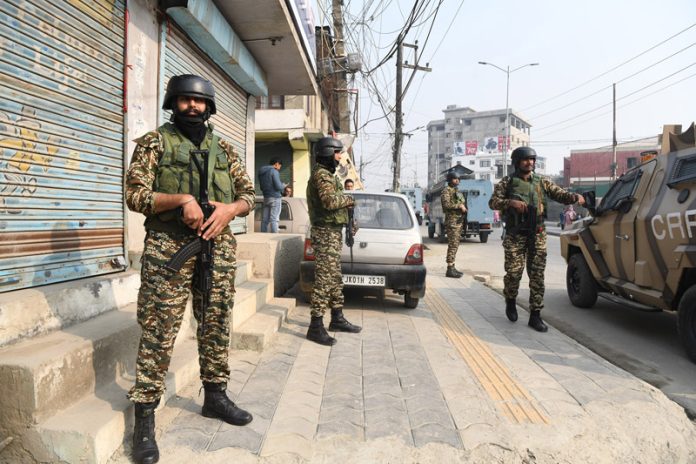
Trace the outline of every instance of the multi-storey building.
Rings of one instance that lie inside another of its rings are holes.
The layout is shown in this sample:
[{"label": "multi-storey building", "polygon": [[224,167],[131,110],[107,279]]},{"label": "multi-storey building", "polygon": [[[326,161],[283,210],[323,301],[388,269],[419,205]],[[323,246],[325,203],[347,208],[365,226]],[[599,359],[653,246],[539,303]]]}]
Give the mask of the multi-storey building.
[{"label": "multi-storey building", "polygon": [[[427,126],[428,134],[428,183],[429,187],[444,177],[443,172],[454,165],[460,164],[472,170],[477,179],[486,179],[494,182],[502,177],[504,162],[510,163],[509,152],[516,147],[529,145],[531,124],[519,113],[512,109],[509,110],[509,124],[510,150],[506,150],[506,109],[476,112],[471,107],[459,107],[455,105],[449,105],[443,111],[444,119],[430,121]],[[540,156],[537,160],[537,172],[545,173],[545,159]]]}]

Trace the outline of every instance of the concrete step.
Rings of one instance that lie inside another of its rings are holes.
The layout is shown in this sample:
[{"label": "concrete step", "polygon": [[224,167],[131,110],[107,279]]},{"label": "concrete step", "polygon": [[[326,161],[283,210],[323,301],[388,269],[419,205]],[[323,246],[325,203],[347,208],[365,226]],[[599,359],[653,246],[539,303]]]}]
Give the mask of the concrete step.
[{"label": "concrete step", "polygon": [[[113,382],[117,378],[127,373],[133,374],[140,333],[136,318],[136,304],[130,304],[123,308],[108,312],[90,320],[66,329],[0,348],[0,383],[5,391],[0,396],[0,423],[20,425],[40,421],[73,404],[85,395]],[[267,281],[243,281],[237,288],[233,313],[233,331],[240,331],[240,326],[265,305],[272,291],[272,284]],[[192,315],[190,300],[175,347],[178,351],[180,345],[195,338],[196,323]]]},{"label": "concrete step", "polygon": [[236,291],[235,300],[232,316],[232,331],[236,331],[251,317],[269,301],[273,296],[273,281],[269,279],[257,279],[247,281],[235,287]]},{"label": "concrete step", "polygon": [[131,304],[121,309],[108,312],[88,321],[64,330],[33,338],[0,349],[0,381],[4,391],[0,398],[0,422],[6,424],[26,424],[39,421],[70,405],[99,386],[108,384],[124,372],[133,372],[140,331],[136,321],[136,304]]},{"label": "concrete step", "polygon": [[235,275],[235,286],[240,285],[245,282],[253,278],[253,261],[247,260],[237,260],[237,267]]},{"label": "concrete step", "polygon": [[2,293],[0,295],[0,347],[31,337],[38,336],[78,324],[102,314],[125,306],[136,301],[140,281],[138,272],[131,270],[122,272],[34,288]]},{"label": "concrete step", "polygon": [[[38,424],[33,431],[33,441],[40,443],[50,456],[50,461],[90,463],[105,463],[124,442],[130,440],[133,426],[133,405],[126,397],[126,393],[133,383],[133,379],[120,378],[114,382],[84,397],[80,401]],[[187,385],[195,382],[199,375],[197,348],[195,340],[189,339],[175,348],[166,382],[167,389],[160,403],[162,405]],[[165,426],[166,416],[157,415],[157,427]]]},{"label": "concrete step", "polygon": [[245,350],[262,351],[270,342],[288,316],[295,308],[296,300],[292,298],[273,298],[269,303],[264,306],[232,333],[231,338],[231,347],[235,350]]}]

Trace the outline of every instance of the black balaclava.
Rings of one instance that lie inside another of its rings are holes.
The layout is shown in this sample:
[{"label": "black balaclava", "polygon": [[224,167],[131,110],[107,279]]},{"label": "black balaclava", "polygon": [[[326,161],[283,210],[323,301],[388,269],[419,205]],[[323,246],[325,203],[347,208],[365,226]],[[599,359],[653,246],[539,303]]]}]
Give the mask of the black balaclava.
[{"label": "black balaclava", "polygon": [[210,116],[210,111],[208,107],[204,113],[193,116],[188,116],[178,110],[174,110],[171,119],[178,130],[196,146],[199,147],[206,135],[207,131],[207,127],[205,123]]},{"label": "black balaclava", "polygon": [[338,161],[335,160],[335,156],[333,154],[330,158],[328,157],[317,157],[316,160],[317,163],[323,166],[333,174],[335,171],[338,164]]}]

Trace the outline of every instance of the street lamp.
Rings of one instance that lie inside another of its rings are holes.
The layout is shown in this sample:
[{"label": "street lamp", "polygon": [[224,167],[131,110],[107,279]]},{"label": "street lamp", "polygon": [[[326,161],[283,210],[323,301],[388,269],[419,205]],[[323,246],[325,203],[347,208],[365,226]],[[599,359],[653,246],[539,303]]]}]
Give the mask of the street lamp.
[{"label": "street lamp", "polygon": [[477,62],[482,65],[489,65],[507,74],[506,93],[506,107],[505,130],[505,149],[503,153],[503,163],[502,172],[503,178],[507,173],[507,153],[510,145],[509,112],[509,86],[510,74],[523,68],[529,66],[538,66],[540,63],[530,63],[519,66],[511,70],[509,64],[505,69],[492,63],[481,61]]}]

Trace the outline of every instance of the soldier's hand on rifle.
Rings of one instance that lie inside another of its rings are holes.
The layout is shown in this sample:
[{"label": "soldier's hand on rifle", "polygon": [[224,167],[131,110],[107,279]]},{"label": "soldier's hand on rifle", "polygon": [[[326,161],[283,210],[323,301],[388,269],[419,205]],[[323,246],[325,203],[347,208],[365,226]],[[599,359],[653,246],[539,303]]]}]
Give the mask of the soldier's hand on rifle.
[{"label": "soldier's hand on rifle", "polygon": [[198,203],[193,196],[191,199],[186,201],[181,207],[182,209],[182,222],[192,229],[198,230],[202,224],[204,216],[202,211]]},{"label": "soldier's hand on rifle", "polygon": [[525,202],[518,200],[511,199],[510,201],[509,199],[509,207],[514,208],[517,212],[521,213],[525,213],[527,210],[527,205]]},{"label": "soldier's hand on rifle", "polygon": [[459,206],[462,213],[466,213],[467,211],[466,205],[462,204],[460,205]]},{"label": "soldier's hand on rifle", "polygon": [[240,204],[246,205],[246,203],[239,201],[229,204],[213,201],[208,202],[215,208],[208,220],[201,224],[197,234],[205,240],[209,240],[215,238],[236,216],[245,212]]}]

